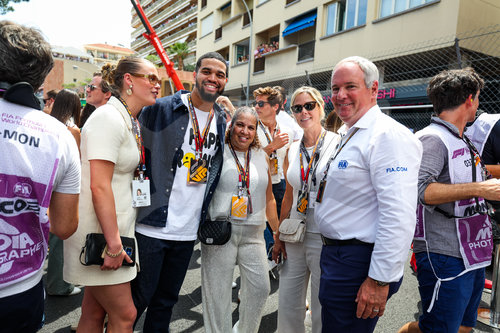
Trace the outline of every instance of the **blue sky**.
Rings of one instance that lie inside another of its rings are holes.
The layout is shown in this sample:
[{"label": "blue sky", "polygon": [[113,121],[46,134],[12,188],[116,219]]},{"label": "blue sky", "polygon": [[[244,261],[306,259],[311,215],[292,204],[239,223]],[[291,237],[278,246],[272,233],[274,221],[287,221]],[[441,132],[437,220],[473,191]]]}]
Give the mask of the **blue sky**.
[{"label": "blue sky", "polygon": [[126,47],[130,47],[131,23],[131,13],[132,5],[130,0],[32,0],[11,5],[15,10],[5,15],[0,15],[0,20],[7,19],[25,25],[38,28],[52,45],[63,46],[70,46],[81,48],[83,44],[106,43],[113,45],[121,44]]}]

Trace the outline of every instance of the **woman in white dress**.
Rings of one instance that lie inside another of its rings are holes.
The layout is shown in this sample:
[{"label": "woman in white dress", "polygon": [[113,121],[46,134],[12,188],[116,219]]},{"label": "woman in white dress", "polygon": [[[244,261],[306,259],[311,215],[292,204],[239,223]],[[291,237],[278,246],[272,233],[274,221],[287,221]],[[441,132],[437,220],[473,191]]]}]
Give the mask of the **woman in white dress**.
[{"label": "woman in white dress", "polygon": [[339,140],[339,135],[325,130],[320,123],[324,117],[324,102],[319,91],[311,87],[301,87],[295,91],[291,99],[291,109],[297,122],[304,132],[302,140],[292,143],[284,162],[284,172],[286,180],[286,187],[280,215],[280,225],[286,217],[305,220],[306,230],[303,242],[292,243],[279,241],[279,230],[276,236],[273,254],[275,260],[281,252],[286,260],[280,273],[279,288],[278,323],[278,332],[295,333],[302,333],[306,331],[304,326],[306,297],[308,285],[311,279],[311,302],[312,332],[317,333],[321,332],[321,308],[318,297],[320,278],[320,257],[322,246],[321,236],[314,220],[314,205],[323,171]]},{"label": "woman in white dress", "polygon": [[[272,193],[272,184],[269,171],[267,154],[261,149],[256,135],[258,115],[252,108],[242,107],[235,112],[227,132],[224,150],[224,162],[219,182],[209,207],[209,220],[229,218],[232,225],[231,239],[224,245],[201,245],[201,267],[204,328],[207,333],[217,332],[221,333],[234,332],[258,332],[263,309],[270,291],[267,258],[263,233],[266,226],[266,216],[272,228],[276,230],[278,222],[275,199]],[[233,330],[231,302],[233,273],[235,265],[239,266],[241,277],[241,302],[239,308],[239,320]],[[237,200],[244,202],[243,209],[236,209],[241,206],[233,204]]]},{"label": "woman in white dress", "polygon": [[[107,331],[112,332],[131,332],[136,316],[136,310],[131,296],[130,281],[136,276],[137,270],[136,266],[122,267],[124,261],[131,263],[131,259],[124,251],[120,236],[133,238],[136,214],[136,209],[132,207],[132,181],[143,161],[142,146],[139,126],[136,116],[143,107],[154,104],[160,87],[157,69],[148,60],[132,57],[121,59],[116,68],[108,64],[102,68],[102,78],[112,84],[114,92],[108,103],[95,110],[84,125],[82,132],[81,150],[82,164],[82,184],[79,207],[80,219],[77,232],[64,242],[64,277],[66,281],[85,286],[82,310],[77,332],[102,332],[106,313],[108,317]],[[80,263],[80,253],[88,233],[103,233],[107,246],[103,254],[104,262],[102,266],[95,265],[85,266]]]}]

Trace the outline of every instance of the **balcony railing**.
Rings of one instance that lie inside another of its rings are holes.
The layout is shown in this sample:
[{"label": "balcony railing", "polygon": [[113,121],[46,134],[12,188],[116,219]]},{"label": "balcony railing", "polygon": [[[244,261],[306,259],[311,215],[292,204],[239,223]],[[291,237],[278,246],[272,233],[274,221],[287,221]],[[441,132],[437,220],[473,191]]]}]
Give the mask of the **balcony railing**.
[{"label": "balcony railing", "polygon": [[[166,31],[173,28],[174,26],[190,16],[194,15],[197,11],[197,6],[194,7],[181,14],[174,19],[167,23],[163,26],[156,30],[157,35],[159,36]],[[131,47],[134,48],[138,48],[142,46],[146,43],[147,43],[147,39],[139,38],[137,39],[131,43]],[[142,26],[136,30],[133,34],[134,36],[139,30],[141,34],[146,30]]]},{"label": "balcony railing", "polygon": [[[196,31],[196,24],[194,24],[172,35],[166,37],[161,40],[162,45],[166,49],[177,40],[184,36],[186,36],[195,31]],[[151,45],[140,51],[139,57],[143,57],[149,54],[154,51],[154,47]]]},{"label": "balcony railing", "polygon": [[175,25],[179,23],[186,18],[196,13],[197,11],[197,7],[194,7],[181,14],[174,19],[167,23],[156,31],[158,36],[159,36],[165,31],[174,28]]},{"label": "balcony railing", "polygon": [[156,15],[156,17],[152,18],[151,23],[153,27],[157,25],[163,20],[164,20],[174,14],[174,13],[179,11],[190,4],[190,0],[181,0],[174,3],[176,4],[167,8],[162,12]]}]

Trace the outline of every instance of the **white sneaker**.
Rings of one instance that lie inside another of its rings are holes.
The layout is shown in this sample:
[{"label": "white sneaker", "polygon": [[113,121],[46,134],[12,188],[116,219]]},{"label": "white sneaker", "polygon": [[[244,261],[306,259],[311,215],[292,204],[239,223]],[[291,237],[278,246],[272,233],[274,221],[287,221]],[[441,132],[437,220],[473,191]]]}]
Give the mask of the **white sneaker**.
[{"label": "white sneaker", "polygon": [[76,295],[81,293],[81,288],[75,286],[72,292],[67,295],[70,296]]},{"label": "white sneaker", "polygon": [[232,289],[238,288],[236,287],[238,286],[236,282],[233,281],[232,284]]}]

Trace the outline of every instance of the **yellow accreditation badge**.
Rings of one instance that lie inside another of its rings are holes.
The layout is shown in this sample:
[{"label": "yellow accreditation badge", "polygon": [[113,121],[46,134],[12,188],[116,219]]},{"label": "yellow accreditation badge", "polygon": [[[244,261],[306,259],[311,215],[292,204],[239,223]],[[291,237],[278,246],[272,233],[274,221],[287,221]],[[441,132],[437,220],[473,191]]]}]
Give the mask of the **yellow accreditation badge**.
[{"label": "yellow accreditation badge", "polygon": [[231,217],[234,219],[243,220],[247,219],[248,215],[248,197],[246,196],[238,196],[234,195],[233,197],[232,195],[231,210]]},{"label": "yellow accreditation badge", "polygon": [[299,194],[297,202],[297,211],[301,213],[306,214],[306,211],[308,207],[308,192],[304,192],[304,193],[299,192]]},{"label": "yellow accreditation badge", "polygon": [[203,158],[199,158],[199,159],[192,160],[188,169],[188,174],[187,183],[188,185],[199,184],[203,184],[207,183],[208,165],[207,161]]},{"label": "yellow accreditation badge", "polygon": [[270,167],[270,171],[271,175],[277,175],[278,173],[278,161],[277,157],[271,157],[269,160]]}]

